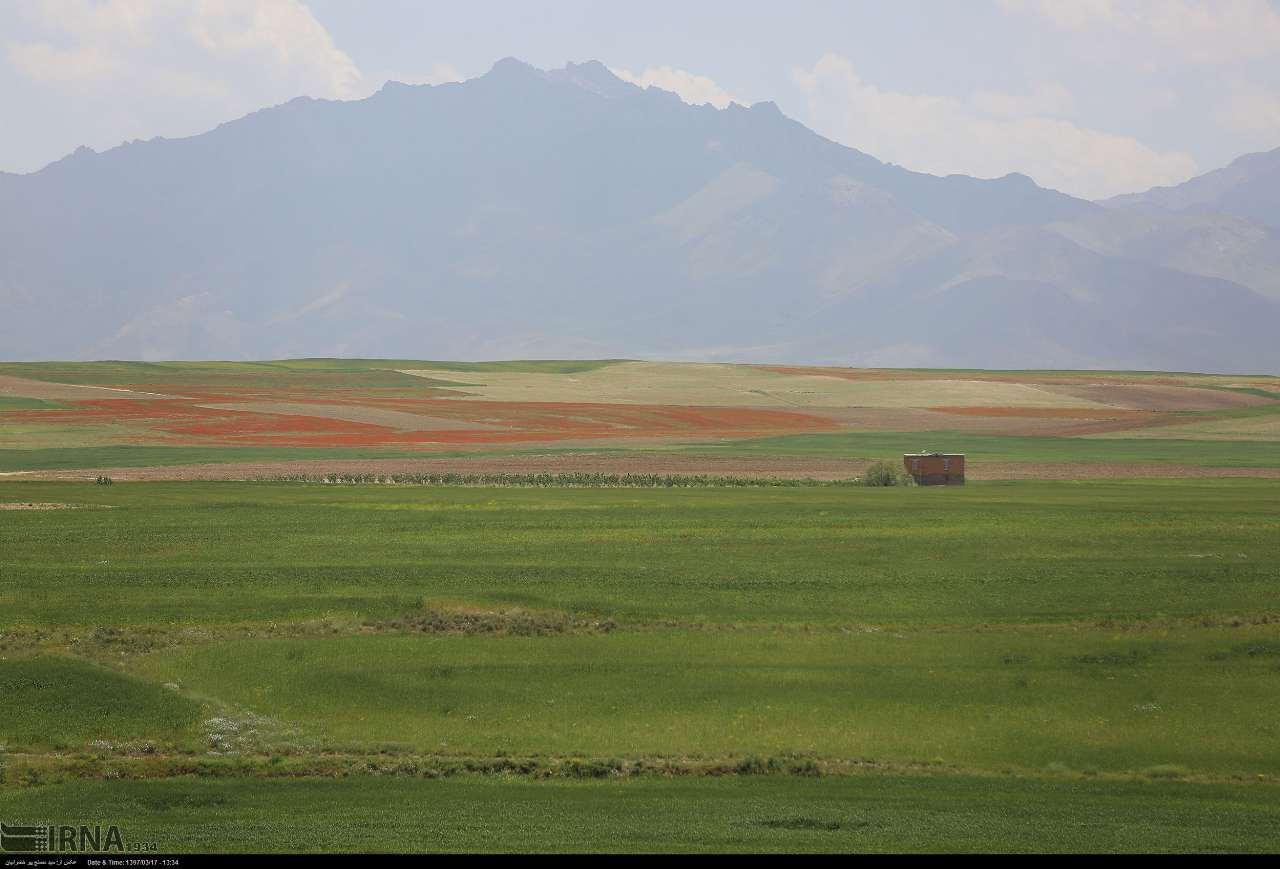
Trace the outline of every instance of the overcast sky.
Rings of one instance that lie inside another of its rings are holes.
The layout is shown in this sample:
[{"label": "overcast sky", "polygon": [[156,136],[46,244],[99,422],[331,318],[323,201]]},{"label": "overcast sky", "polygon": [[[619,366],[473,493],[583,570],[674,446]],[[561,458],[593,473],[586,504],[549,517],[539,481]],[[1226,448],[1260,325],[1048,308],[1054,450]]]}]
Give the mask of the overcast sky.
[{"label": "overcast sky", "polygon": [[0,13],[1,171],[30,172],[84,144],[102,150],[129,139],[187,135],[297,95],[349,99],[367,96],[388,79],[438,83],[481,75],[500,57],[516,56],[544,69],[594,58],[634,81],[674,90],[689,102],[775,101],[784,112],[830,138],[911,169],[992,177],[1022,171],[1044,185],[1092,198],[1177,182],[1225,164],[1240,154],[1280,147],[1280,0],[857,0],[591,2],[587,0],[430,2],[423,0],[1,0]]}]

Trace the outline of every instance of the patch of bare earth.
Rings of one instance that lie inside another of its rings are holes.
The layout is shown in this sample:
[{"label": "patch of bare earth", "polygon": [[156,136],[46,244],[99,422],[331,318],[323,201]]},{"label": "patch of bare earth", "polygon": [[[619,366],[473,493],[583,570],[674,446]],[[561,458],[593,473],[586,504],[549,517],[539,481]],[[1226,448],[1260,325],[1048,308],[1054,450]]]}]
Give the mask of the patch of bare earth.
[{"label": "patch of bare earth", "polygon": [[51,510],[74,509],[80,506],[66,503],[36,502],[14,502],[10,503],[0,503],[0,510],[29,510],[42,511]]}]

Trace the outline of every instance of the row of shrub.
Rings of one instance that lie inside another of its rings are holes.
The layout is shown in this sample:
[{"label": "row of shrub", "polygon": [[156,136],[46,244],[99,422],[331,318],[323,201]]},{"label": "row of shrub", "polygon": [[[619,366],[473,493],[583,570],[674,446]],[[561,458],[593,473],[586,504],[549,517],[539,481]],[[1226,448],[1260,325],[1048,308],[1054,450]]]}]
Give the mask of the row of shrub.
[{"label": "row of shrub", "polygon": [[280,475],[262,479],[274,482],[297,482],[331,484],[412,484],[416,485],[545,488],[574,487],[603,488],[702,488],[725,487],[824,487],[857,485],[857,480],[824,481],[805,478],[779,479],[775,478],[701,475],[619,474],[590,472],[526,474],[505,473],[487,474],[443,473],[417,474],[406,473],[384,474],[331,473],[320,475]]},{"label": "row of shrub", "polygon": [[353,485],[372,484],[407,484],[414,485],[537,488],[713,488],[749,487],[756,488],[880,486],[914,485],[914,481],[904,470],[889,462],[878,462],[868,468],[861,477],[842,480],[826,481],[809,478],[778,478],[731,476],[576,472],[523,474],[511,473],[479,474],[453,473],[396,473],[392,474],[344,473],[277,475],[260,479],[264,481]]},{"label": "row of shrub", "polygon": [[479,757],[296,755],[278,753],[271,755],[109,757],[81,754],[35,764],[21,763],[7,768],[0,763],[0,784],[28,787],[59,783],[75,779],[140,780],[193,776],[203,778],[272,777],[306,777],[345,778],[353,776],[402,776],[435,779],[471,774],[580,779],[648,777],[716,777],[736,775],[784,775],[814,777],[826,774],[825,765],[810,757],[796,756],[710,760],[666,758],[567,758],[495,756]]},{"label": "row of shrub", "polygon": [[384,631],[473,635],[545,636],[573,633],[609,633],[618,627],[613,619],[591,619],[578,617],[562,612],[537,612],[519,611],[497,612],[477,612],[424,610],[384,621],[369,621],[365,626],[371,630]]}]

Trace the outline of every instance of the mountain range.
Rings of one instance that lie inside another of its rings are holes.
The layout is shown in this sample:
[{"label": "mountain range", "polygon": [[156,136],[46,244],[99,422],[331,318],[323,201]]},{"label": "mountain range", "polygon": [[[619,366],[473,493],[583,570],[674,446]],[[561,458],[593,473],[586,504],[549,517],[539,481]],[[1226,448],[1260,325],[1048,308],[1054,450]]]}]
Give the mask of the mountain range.
[{"label": "mountain range", "polygon": [[7,359],[223,359],[342,356],[456,359],[607,357],[888,366],[1161,369],[1257,373],[1280,372],[1280,150],[1249,156],[1178,186],[1093,203],[1050,190],[1017,173],[990,180],[916,173],[827,140],[765,103],[724,108],[687,105],[673,94],[624,82],[596,61],[545,72],[509,58],[472,81],[431,86],[390,83],[363,101],[295,99],[192,137],[131,142],[99,154],[83,148],[35,173],[0,176],[0,357]]}]

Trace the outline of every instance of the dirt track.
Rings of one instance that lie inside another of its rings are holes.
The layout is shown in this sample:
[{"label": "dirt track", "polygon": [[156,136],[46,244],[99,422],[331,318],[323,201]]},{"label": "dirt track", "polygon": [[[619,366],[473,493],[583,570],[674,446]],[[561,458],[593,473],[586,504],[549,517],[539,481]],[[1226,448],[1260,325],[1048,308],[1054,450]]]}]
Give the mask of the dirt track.
[{"label": "dirt track", "polygon": [[[104,473],[116,480],[249,480],[282,475],[318,475],[326,473],[455,473],[478,474],[524,473],[643,473],[835,480],[858,476],[872,461],[868,459],[837,459],[789,457],[749,457],[654,453],[649,455],[564,454],[454,458],[331,460],[195,465],[148,468],[104,468],[42,471],[11,475],[9,479],[90,479]],[[1240,477],[1280,478],[1280,468],[1218,468],[1165,464],[1081,463],[971,463],[966,471],[970,480],[1025,480],[1146,479]]]},{"label": "dirt track", "polygon": [[141,392],[123,388],[68,384],[36,380],[7,375],[0,375],[0,396],[53,400],[89,400],[97,398],[110,399],[149,399],[167,397],[156,393]]}]

